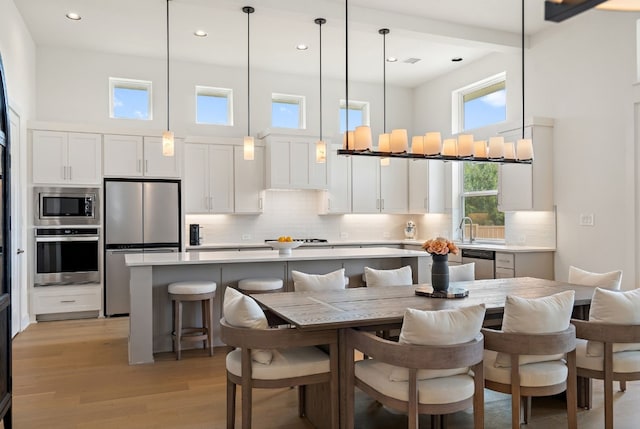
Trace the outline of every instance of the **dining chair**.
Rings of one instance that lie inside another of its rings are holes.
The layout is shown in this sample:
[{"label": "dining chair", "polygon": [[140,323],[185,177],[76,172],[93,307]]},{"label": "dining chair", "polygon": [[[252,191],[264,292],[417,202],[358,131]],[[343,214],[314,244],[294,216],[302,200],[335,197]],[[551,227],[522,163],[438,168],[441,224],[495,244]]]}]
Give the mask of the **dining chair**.
[{"label": "dining chair", "polygon": [[418,429],[419,414],[431,414],[431,428],[441,427],[445,422],[445,415],[473,407],[475,429],[484,428],[483,353],[483,340],[480,329],[484,315],[484,305],[478,305],[454,310],[426,311],[407,309],[399,342],[390,341],[363,330],[348,329],[345,336],[346,356],[353,356],[355,349],[370,357],[359,361],[350,360],[345,370],[347,388],[346,429],[354,429],[354,400],[356,387],[378,402],[390,408],[408,414],[408,429]]},{"label": "dining chair", "polygon": [[569,266],[568,281],[570,283],[588,286],[600,287],[615,290],[619,290],[621,286],[621,281],[623,273],[622,270],[601,273],[589,272],[574,266]]},{"label": "dining chair", "polygon": [[413,279],[411,266],[407,265],[397,269],[388,269],[380,270],[364,266],[364,279],[367,287],[388,286],[395,286],[410,285],[414,284]]},{"label": "dining chair", "polygon": [[[227,383],[227,429],[235,429],[236,386],[241,385],[242,413],[242,429],[252,428],[252,392],[254,388],[269,388],[298,387],[298,411],[300,418],[306,415],[306,385],[328,383],[329,387],[329,420],[331,429],[339,429],[338,394],[338,348],[336,331],[322,331],[302,332],[294,328],[268,328],[265,316],[258,304],[251,298],[231,288],[226,288],[223,312],[226,317],[220,320],[222,342],[236,349],[227,354],[226,361]],[[328,353],[315,346],[324,346],[328,348]]]},{"label": "dining chair", "polygon": [[457,265],[449,265],[449,282],[467,281],[471,281],[475,280],[475,262],[465,264]]},{"label": "dining chair", "polygon": [[530,299],[507,295],[505,301],[503,318],[501,330],[482,329],[485,340],[484,371],[486,388],[511,395],[512,399],[512,429],[520,428],[522,408],[524,412],[524,422],[529,423],[531,411],[531,396],[547,396],[566,391],[567,401],[568,428],[575,429],[577,425],[577,387],[575,350],[576,346],[575,329],[570,323],[574,302],[575,292],[570,290],[547,296]]},{"label": "dining chair", "polygon": [[344,268],[325,274],[309,274],[294,270],[291,271],[294,287],[294,291],[298,292],[303,291],[319,291],[338,290],[345,289],[349,282],[349,278],[345,276],[345,269]]}]

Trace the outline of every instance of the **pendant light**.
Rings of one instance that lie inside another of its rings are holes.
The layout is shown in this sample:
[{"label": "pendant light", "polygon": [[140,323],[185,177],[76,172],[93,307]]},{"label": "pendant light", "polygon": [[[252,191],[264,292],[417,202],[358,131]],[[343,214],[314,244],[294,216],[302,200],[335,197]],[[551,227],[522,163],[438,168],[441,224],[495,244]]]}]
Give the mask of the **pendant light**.
[{"label": "pendant light", "polygon": [[349,46],[348,41],[348,0],[345,0],[345,130],[343,147],[348,151],[353,151],[355,148],[355,132],[349,130],[349,92],[348,77],[349,65],[348,58],[349,60],[348,50]]},{"label": "pendant light", "polygon": [[319,32],[319,139],[316,143],[316,163],[326,163],[326,144],[323,139],[322,114],[323,116],[322,101],[322,25],[326,23],[326,19],[322,18],[317,18],[313,21],[318,24]]},{"label": "pendant light", "polygon": [[243,155],[244,160],[254,160],[254,139],[250,131],[250,14],[254,13],[255,9],[250,6],[246,6],[241,9],[242,11],[247,14],[247,134],[244,138],[243,143]]},{"label": "pendant light", "polygon": [[169,39],[170,41],[169,32],[169,4],[170,0],[166,0],[166,44],[167,76],[167,128],[162,135],[162,155],[169,157],[174,156],[174,134],[170,129],[170,62]]},{"label": "pendant light", "polygon": [[[386,131],[386,36],[391,31],[387,28],[383,28],[378,31],[383,37],[383,55],[382,59],[383,67],[383,133],[379,135],[378,144],[378,151],[383,152],[390,152],[390,135]],[[390,161],[388,157],[380,158],[380,166],[386,166],[390,165]]]},{"label": "pendant light", "polygon": [[[522,94],[522,138],[517,143],[515,157],[519,160],[523,160],[533,161],[533,148],[532,139],[525,139],[525,1],[522,0],[521,5],[521,72]],[[513,158],[513,154],[511,154],[511,159]]]}]

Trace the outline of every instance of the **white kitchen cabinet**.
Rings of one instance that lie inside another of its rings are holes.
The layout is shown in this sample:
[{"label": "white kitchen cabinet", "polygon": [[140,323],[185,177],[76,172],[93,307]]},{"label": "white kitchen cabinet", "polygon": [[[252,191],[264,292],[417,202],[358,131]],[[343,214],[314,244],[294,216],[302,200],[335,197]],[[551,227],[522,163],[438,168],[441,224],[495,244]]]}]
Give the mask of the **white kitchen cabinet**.
[{"label": "white kitchen cabinet", "polygon": [[86,312],[95,312],[96,317],[101,310],[102,302],[101,298],[102,294],[101,284],[93,285],[71,285],[57,286],[37,287],[33,288],[32,299],[33,312],[36,316],[40,315],[55,314],[69,314],[69,316],[62,316],[58,318],[73,318],[73,313]]},{"label": "white kitchen cabinet", "polygon": [[182,160],[182,139],[175,139],[175,145],[174,156],[168,157],[162,155],[162,137],[148,137],[121,135],[105,135],[104,154],[104,175],[112,177],[137,177],[166,178],[179,178],[181,171],[180,167]]},{"label": "white kitchen cabinet", "polygon": [[[539,118],[533,118],[525,128],[525,138],[533,138],[534,160],[532,164],[501,164],[499,170],[498,197],[498,207],[500,211],[514,211],[525,210],[546,211],[553,210],[553,165],[552,154],[553,120]],[[504,136],[506,142],[515,142],[522,137],[521,128],[506,130],[500,134]]]},{"label": "white kitchen cabinet", "polygon": [[445,212],[445,187],[444,164],[442,161],[430,160],[409,160],[409,200],[408,205],[410,214],[441,213]]},{"label": "white kitchen cabinet", "polygon": [[265,181],[265,148],[261,146],[254,146],[254,160],[250,161],[244,159],[243,146],[234,146],[234,202],[234,212],[240,214],[253,214],[262,212],[263,208]]},{"label": "white kitchen cabinet", "polygon": [[407,213],[408,209],[408,159],[390,159],[390,166],[380,166],[380,157],[352,157],[352,213]]},{"label": "white kitchen cabinet", "polygon": [[328,179],[326,163],[317,163],[315,157],[315,139],[309,137],[270,135],[265,137],[266,149],[266,186],[270,189],[327,189]]},{"label": "white kitchen cabinet", "polygon": [[325,214],[342,214],[351,212],[351,161],[352,157],[337,154],[337,150],[341,148],[341,145],[328,145],[327,157],[328,181],[328,190],[321,195],[321,212]]},{"label": "white kitchen cabinet", "polygon": [[101,171],[101,148],[102,136],[98,134],[80,133],[72,133],[53,131],[33,131],[32,140],[32,159],[33,183],[52,184],[100,184],[102,176]]},{"label": "white kitchen cabinet", "polygon": [[554,279],[554,252],[495,252],[495,278],[502,278],[525,277],[532,277],[550,279]]},{"label": "white kitchen cabinet", "polygon": [[190,143],[185,145],[186,168],[184,178],[184,185],[186,213],[190,214],[201,213],[232,213],[234,208],[233,167],[234,163],[233,158],[234,154],[233,146],[223,145],[195,144]]}]

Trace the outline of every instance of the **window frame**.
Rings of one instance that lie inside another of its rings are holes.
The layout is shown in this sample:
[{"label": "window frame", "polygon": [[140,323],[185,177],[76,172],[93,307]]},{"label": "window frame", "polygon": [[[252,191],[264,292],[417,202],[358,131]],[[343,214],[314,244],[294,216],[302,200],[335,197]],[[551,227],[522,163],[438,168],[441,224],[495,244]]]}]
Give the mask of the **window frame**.
[{"label": "window frame", "polygon": [[[153,120],[153,93],[152,89],[153,87],[152,81],[125,78],[109,77],[109,117],[112,119],[139,120],[144,121],[149,121]],[[138,90],[144,90],[148,93],[147,102],[148,117],[144,118],[124,117],[116,117],[114,114],[114,90],[117,88],[131,89]]]},{"label": "window frame", "polygon": [[[464,115],[465,97],[475,93],[481,93],[491,87],[502,83],[506,92],[507,84],[507,78],[506,71],[494,75],[452,91],[452,134],[456,134],[465,132],[464,121]],[[505,121],[507,116],[507,106],[505,102]],[[481,94],[471,99],[474,99],[487,94]],[[485,124],[486,127],[494,124]],[[494,91],[488,92],[493,94]]]},{"label": "window frame", "polygon": [[[470,197],[496,196],[496,204],[499,212],[499,203],[500,171],[500,166],[497,164],[490,164],[496,166],[498,177],[495,190],[473,191],[465,191],[464,186],[464,167],[465,163],[461,163],[458,174],[459,174],[459,192],[460,208],[459,210],[460,216],[456,223],[457,226],[462,218],[470,215],[465,212],[465,198]],[[503,243],[506,239],[494,238],[480,238],[480,241],[498,242]],[[503,226],[506,230],[506,218],[505,223]]]},{"label": "window frame", "polygon": [[[195,123],[201,125],[230,126],[234,126],[233,107],[233,89],[227,88],[203,86],[204,85],[196,85],[195,90]],[[222,97],[226,99],[227,103],[227,117],[225,123],[211,122],[198,122],[198,96]]]},{"label": "window frame", "polygon": [[[342,129],[341,112],[343,109],[347,109],[347,116],[348,114],[348,110],[358,110],[362,112],[363,121],[361,125],[370,126],[370,103],[367,101],[349,100],[349,105],[348,107],[345,99],[340,99],[338,114],[338,125],[339,127],[338,132],[341,134],[345,132]],[[346,129],[346,123],[345,126]]]},{"label": "window frame", "polygon": [[[290,94],[276,93],[272,93],[271,102],[271,124],[272,128],[291,129],[306,130],[306,97],[301,95]],[[298,115],[298,128],[288,127],[283,127],[274,125],[273,120],[273,102],[285,104],[294,104],[298,105],[299,110]]]}]

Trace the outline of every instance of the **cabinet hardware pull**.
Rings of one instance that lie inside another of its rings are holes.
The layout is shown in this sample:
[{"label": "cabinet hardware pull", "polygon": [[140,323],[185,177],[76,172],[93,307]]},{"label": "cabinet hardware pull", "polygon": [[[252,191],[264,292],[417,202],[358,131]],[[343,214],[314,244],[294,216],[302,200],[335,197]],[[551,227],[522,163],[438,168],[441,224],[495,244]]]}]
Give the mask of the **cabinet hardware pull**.
[{"label": "cabinet hardware pull", "polygon": [[64,177],[62,177],[64,181],[66,178],[66,168],[64,165],[62,168],[62,175]]},{"label": "cabinet hardware pull", "polygon": [[263,200],[261,196],[259,199],[259,209],[263,209]]},{"label": "cabinet hardware pull", "polygon": [[148,165],[148,160],[145,160],[145,173],[148,173],[149,170]]},{"label": "cabinet hardware pull", "polygon": [[25,252],[24,249],[17,249],[17,254],[21,254]]},{"label": "cabinet hardware pull", "polygon": [[141,172],[142,168],[141,163],[142,165],[142,160],[140,159],[137,160],[136,170],[137,172]]},{"label": "cabinet hardware pull", "polygon": [[60,303],[74,303],[77,301],[75,300],[61,300]]},{"label": "cabinet hardware pull", "polygon": [[70,166],[68,167],[69,171],[69,180],[72,180],[72,167]]}]

